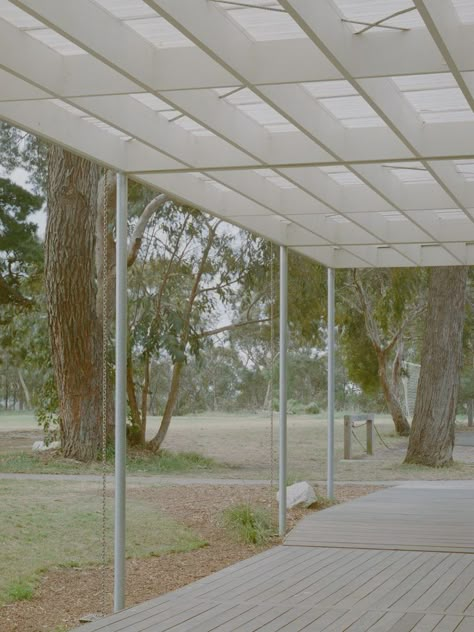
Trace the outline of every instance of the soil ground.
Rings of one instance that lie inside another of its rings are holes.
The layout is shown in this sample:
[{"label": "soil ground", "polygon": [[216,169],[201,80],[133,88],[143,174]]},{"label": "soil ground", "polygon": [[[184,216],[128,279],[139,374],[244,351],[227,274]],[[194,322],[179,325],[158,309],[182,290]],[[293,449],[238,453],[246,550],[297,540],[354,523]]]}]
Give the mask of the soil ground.
[{"label": "soil ground", "polygon": [[[127,605],[133,605],[180,587],[279,543],[276,537],[263,548],[236,542],[222,525],[220,519],[222,511],[232,504],[245,503],[268,506],[274,504],[268,487],[242,486],[193,485],[192,487],[175,486],[159,487],[132,487],[129,493],[131,497],[157,504],[165,513],[192,529],[195,533],[208,542],[208,546],[186,553],[170,554],[138,560],[130,559],[127,563]],[[15,602],[0,609],[1,632],[63,632],[80,624],[79,620],[84,614],[102,611],[103,575],[101,568],[82,568],[56,569],[45,572],[32,600]],[[338,500],[345,501],[375,491],[377,487],[352,485],[347,487],[339,486],[336,491]],[[106,567],[106,610],[110,612],[111,606],[112,569]],[[290,512],[289,523],[290,528],[306,511],[297,509]]]}]

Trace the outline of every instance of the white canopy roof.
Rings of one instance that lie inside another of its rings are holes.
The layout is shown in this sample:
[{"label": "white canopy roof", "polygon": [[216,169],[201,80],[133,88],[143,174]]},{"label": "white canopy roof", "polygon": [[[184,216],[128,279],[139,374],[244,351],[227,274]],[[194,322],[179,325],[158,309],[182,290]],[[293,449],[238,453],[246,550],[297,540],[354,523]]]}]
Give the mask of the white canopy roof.
[{"label": "white canopy roof", "polygon": [[135,0],[0,0],[0,118],[65,146],[195,206],[298,251],[332,267],[474,264],[474,0]]}]

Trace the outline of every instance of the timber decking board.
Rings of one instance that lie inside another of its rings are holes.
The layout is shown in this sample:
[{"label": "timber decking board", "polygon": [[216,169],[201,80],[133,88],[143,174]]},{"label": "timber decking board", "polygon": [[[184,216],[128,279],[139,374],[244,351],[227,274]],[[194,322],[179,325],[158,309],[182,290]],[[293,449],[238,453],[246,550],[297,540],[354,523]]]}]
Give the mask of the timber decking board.
[{"label": "timber decking board", "polygon": [[434,487],[402,487],[383,490],[352,502],[309,515],[289,534],[284,544],[184,587],[174,592],[79,628],[80,632],[382,632],[474,632],[474,487],[449,485],[445,488],[439,483]]}]

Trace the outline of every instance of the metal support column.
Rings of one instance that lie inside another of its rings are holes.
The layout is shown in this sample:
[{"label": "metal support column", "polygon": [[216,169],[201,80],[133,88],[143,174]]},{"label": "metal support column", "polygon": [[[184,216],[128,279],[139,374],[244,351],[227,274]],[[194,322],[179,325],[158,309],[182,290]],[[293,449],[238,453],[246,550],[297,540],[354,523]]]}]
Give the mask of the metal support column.
[{"label": "metal support column", "polygon": [[327,460],[327,495],[329,499],[334,499],[334,427],[335,405],[335,273],[334,269],[328,268],[328,275],[327,279],[328,285],[328,319],[327,326],[328,334],[327,341],[328,373],[327,377],[328,389],[328,429]]},{"label": "metal support column", "polygon": [[127,326],[127,230],[128,196],[127,177],[119,172],[117,177],[116,236],[116,324],[115,347],[116,370],[115,383],[115,519],[114,542],[114,613],[122,610],[125,605],[125,542],[126,536],[125,527],[126,505],[126,414],[127,410],[126,391]]},{"label": "metal support column", "polygon": [[279,534],[282,538],[286,532],[286,515],[287,511],[286,494],[287,464],[287,349],[288,327],[287,323],[288,319],[288,249],[284,246],[280,246],[280,344],[279,352],[280,362],[279,385]]}]

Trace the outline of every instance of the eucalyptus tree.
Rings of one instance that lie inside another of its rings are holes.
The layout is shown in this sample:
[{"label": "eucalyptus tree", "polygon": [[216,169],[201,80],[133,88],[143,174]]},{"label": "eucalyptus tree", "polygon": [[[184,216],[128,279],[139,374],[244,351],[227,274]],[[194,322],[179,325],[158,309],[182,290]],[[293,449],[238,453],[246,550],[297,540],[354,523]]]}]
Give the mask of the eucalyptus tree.
[{"label": "eucalyptus tree", "polygon": [[[177,402],[183,371],[190,356],[197,357],[205,342],[226,332],[263,320],[256,301],[252,304],[247,301],[253,279],[260,266],[260,245],[256,239],[194,209],[168,201],[151,217],[143,234],[141,248],[134,266],[130,270],[130,338],[127,369],[127,387],[130,415],[130,438],[134,444],[145,445],[148,394],[152,361],[163,355],[171,357],[172,368],[166,401],[159,430],[147,445],[158,452],[166,436]],[[231,314],[224,317],[226,311]]]},{"label": "eucalyptus tree", "polygon": [[463,334],[466,308],[466,294],[468,275],[468,267],[455,267],[433,268],[430,271],[428,302],[421,354],[421,367],[411,433],[405,462],[437,467],[451,465],[454,443],[456,413],[458,398],[460,373],[462,366]]},{"label": "eucalyptus tree", "polygon": [[400,436],[407,436],[411,431],[401,399],[401,381],[403,370],[403,362],[406,346],[410,344],[409,333],[425,309],[425,273],[418,269],[375,269],[373,270],[350,270],[341,277],[340,297],[342,309],[339,315],[339,320],[341,327],[341,343],[350,378],[363,385],[367,392],[375,393],[378,383],[382,390],[387,407],[392,417],[396,431]]}]

